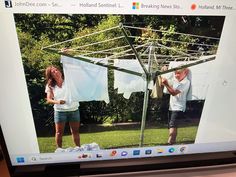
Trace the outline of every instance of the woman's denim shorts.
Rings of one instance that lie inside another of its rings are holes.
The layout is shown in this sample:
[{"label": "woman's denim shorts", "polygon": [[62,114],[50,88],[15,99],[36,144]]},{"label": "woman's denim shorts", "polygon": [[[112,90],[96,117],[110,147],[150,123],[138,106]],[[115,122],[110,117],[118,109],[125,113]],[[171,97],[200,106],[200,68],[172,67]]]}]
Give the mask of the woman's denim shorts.
[{"label": "woman's denim shorts", "polygon": [[60,111],[55,111],[54,114],[54,121],[55,123],[66,122],[80,122],[80,114],[79,109],[75,111],[62,112]]}]

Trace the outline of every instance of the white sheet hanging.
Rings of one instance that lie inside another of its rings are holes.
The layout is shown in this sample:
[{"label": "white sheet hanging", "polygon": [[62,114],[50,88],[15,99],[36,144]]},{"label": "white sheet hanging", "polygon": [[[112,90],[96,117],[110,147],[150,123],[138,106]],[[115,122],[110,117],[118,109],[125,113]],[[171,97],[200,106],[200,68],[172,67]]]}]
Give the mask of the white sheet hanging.
[{"label": "white sheet hanging", "polygon": [[[67,95],[69,100],[82,101],[104,101],[109,104],[108,85],[107,68],[75,59],[70,57],[65,56],[61,56],[61,61],[63,65],[63,69],[65,77],[65,83],[67,91]],[[101,62],[101,59],[97,59],[93,58],[92,60]],[[107,60],[104,59],[102,63],[107,64]]]},{"label": "white sheet hanging", "polygon": [[[210,61],[196,65],[189,67],[190,71],[190,72],[188,75],[188,79],[190,80],[191,84],[190,89],[187,96],[187,100],[205,100],[207,92],[209,85],[209,80],[211,68],[214,63],[214,60]],[[183,61],[179,62],[175,61],[177,62],[171,62],[170,61],[168,70],[169,69],[177,67],[181,65],[192,63],[195,61]],[[164,74],[163,77],[167,77],[169,81],[170,80],[173,79],[174,75],[173,71],[172,73]],[[200,59],[210,58],[209,57],[209,56],[205,57],[200,57]],[[166,88],[164,88],[164,93],[167,93]]]},{"label": "white sheet hanging", "polygon": [[[114,88],[117,89],[118,87],[118,92],[119,94],[123,94],[124,98],[129,99],[131,93],[136,92],[145,91],[146,89],[146,81],[142,77],[126,73],[120,71],[114,70]],[[138,61],[139,60],[133,59],[116,59],[114,62],[114,66],[134,71],[141,73],[145,73],[144,72],[141,66]]]}]

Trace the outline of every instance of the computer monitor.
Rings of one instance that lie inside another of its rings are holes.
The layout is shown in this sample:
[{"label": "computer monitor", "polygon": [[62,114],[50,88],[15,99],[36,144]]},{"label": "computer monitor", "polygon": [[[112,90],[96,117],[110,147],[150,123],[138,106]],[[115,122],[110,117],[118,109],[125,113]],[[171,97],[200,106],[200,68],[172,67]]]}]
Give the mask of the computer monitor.
[{"label": "computer monitor", "polygon": [[235,120],[235,60],[236,56],[234,31],[236,26],[235,17],[236,2],[232,1],[154,1],[150,0],[142,1],[119,0],[115,2],[100,0],[92,1],[81,0],[58,1],[6,0],[1,2],[0,18],[3,23],[0,29],[1,43],[1,112],[1,141],[11,174],[17,176],[56,174],[58,176],[82,175],[160,169],[222,163],[235,162],[236,141]]}]

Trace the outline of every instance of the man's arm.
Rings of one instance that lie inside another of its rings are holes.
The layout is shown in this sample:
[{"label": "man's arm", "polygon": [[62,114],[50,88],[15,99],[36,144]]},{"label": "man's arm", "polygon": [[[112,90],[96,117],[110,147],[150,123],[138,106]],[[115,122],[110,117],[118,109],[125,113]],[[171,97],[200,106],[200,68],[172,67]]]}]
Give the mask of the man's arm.
[{"label": "man's arm", "polygon": [[167,79],[163,78],[162,79],[162,84],[166,87],[168,91],[172,96],[176,96],[177,94],[182,93],[180,91],[175,89],[171,86],[169,84]]}]

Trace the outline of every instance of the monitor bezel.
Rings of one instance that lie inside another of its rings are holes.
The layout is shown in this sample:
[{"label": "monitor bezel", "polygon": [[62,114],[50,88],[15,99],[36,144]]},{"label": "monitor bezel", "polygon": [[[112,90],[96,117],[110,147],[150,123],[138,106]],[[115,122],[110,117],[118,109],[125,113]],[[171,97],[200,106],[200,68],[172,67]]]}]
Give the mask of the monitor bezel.
[{"label": "monitor bezel", "polygon": [[157,170],[170,169],[203,166],[236,163],[236,151],[227,151],[206,153],[190,154],[166,156],[159,157],[137,158],[133,159],[111,160],[102,161],[84,162],[75,162],[57,163],[51,164],[33,165],[13,166],[11,162],[10,157],[3,134],[0,124],[0,144],[11,176],[25,176],[23,177],[32,176],[58,176],[83,175],[102,174],[106,174],[122,172],[131,172],[138,171]]}]

